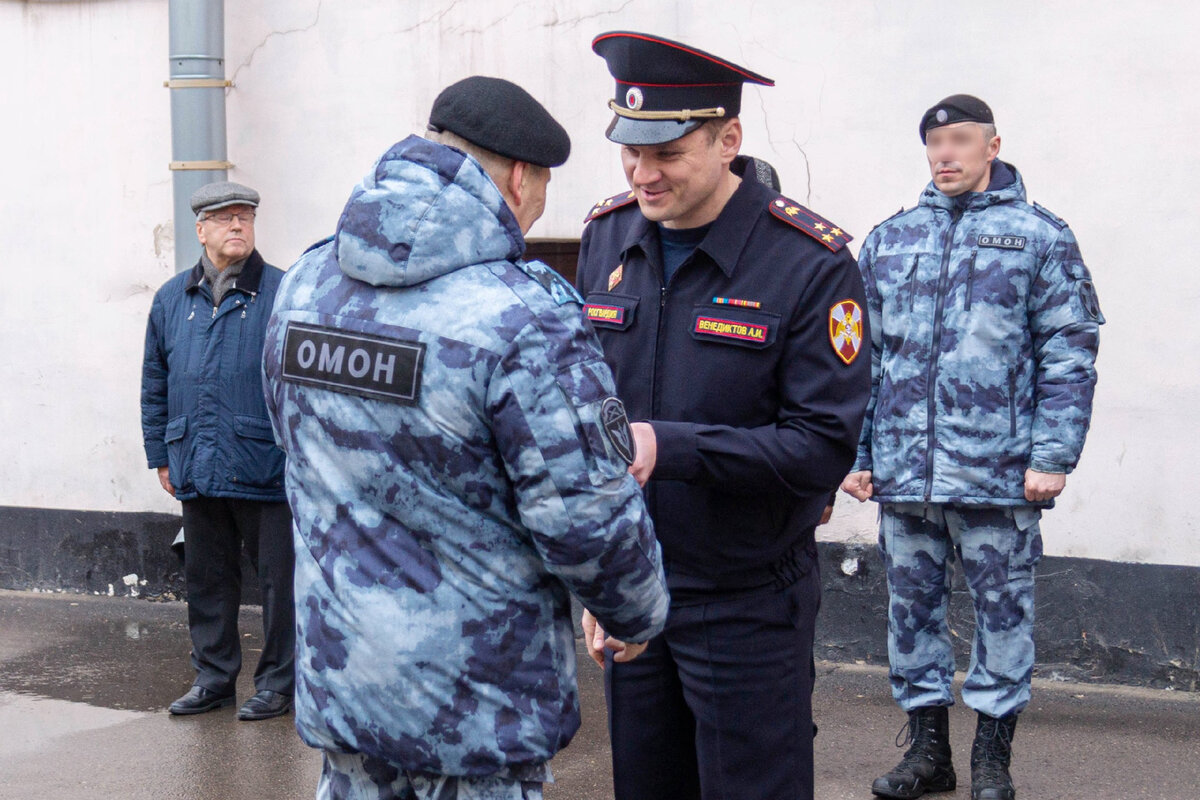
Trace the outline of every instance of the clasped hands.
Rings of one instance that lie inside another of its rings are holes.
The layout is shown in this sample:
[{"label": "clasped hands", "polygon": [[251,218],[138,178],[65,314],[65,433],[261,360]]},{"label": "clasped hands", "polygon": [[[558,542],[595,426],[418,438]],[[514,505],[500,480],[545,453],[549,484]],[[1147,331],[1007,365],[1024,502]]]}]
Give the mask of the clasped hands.
[{"label": "clasped hands", "polygon": [[628,643],[606,635],[602,627],[591,612],[585,609],[581,621],[585,642],[589,656],[603,669],[605,665],[605,649],[614,652],[613,658],[614,662],[623,663],[632,661],[636,658],[646,649],[648,642],[638,643]]}]

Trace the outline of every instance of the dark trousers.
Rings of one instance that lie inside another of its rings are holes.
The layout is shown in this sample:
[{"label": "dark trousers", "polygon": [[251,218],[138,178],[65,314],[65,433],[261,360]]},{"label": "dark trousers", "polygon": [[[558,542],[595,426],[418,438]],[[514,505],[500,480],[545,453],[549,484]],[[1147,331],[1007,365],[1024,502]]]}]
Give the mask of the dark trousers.
[{"label": "dark trousers", "polygon": [[672,606],[666,629],[635,662],[620,665],[608,658],[605,673],[616,800],[809,800],[813,797],[812,708],[814,624],[820,597],[819,572],[814,568],[791,584],[778,590],[719,599],[698,605]]},{"label": "dark trousers", "polygon": [[256,691],[268,690],[291,695],[294,690],[294,655],[295,633],[293,597],[294,558],[290,509],[286,503],[203,497],[182,502],[185,537],[185,576],[195,684],[216,692],[232,692],[241,667],[241,645],[237,626],[242,581],[240,558],[243,544],[260,581],[263,606],[264,645],[254,676]]}]

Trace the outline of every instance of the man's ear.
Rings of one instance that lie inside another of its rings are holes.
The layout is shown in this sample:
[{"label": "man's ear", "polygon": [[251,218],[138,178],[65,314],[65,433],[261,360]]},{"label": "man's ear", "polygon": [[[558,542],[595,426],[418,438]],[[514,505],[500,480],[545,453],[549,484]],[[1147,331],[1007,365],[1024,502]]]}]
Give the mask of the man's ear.
[{"label": "man's ear", "polygon": [[511,198],[515,207],[519,207],[523,201],[524,187],[526,181],[529,164],[522,161],[515,161],[508,175],[507,186],[510,198]]},{"label": "man's ear", "polygon": [[738,155],[742,143],[743,133],[739,118],[734,117],[722,129],[718,142],[721,149],[721,158],[723,163],[728,164]]}]

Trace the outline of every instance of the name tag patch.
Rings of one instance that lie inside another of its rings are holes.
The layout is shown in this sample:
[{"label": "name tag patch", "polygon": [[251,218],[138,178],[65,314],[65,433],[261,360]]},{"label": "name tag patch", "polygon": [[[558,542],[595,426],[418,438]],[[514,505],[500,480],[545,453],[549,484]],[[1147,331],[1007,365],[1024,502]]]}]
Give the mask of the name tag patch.
[{"label": "name tag patch", "polygon": [[333,329],[289,322],[285,335],[282,378],[292,382],[319,386],[333,391],[406,405],[416,405],[419,394],[425,344],[418,342],[407,342],[369,334],[345,332]]},{"label": "name tag patch", "polygon": [[710,316],[699,315],[696,319],[693,333],[761,344],[766,342],[769,330],[766,325],[758,325]]},{"label": "name tag patch", "polygon": [[589,321],[613,324],[619,325],[624,323],[626,310],[624,307],[618,306],[591,304],[585,304],[585,315]]},{"label": "name tag patch", "polygon": [[979,247],[988,247],[1017,250],[1022,250],[1026,244],[1026,237],[1021,236],[1005,235],[984,234],[978,236],[977,241]]}]

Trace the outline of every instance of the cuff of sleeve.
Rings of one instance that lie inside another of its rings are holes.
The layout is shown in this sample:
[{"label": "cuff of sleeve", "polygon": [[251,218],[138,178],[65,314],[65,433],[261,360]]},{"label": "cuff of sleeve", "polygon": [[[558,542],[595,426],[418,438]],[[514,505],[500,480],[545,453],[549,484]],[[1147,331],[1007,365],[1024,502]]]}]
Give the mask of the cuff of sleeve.
[{"label": "cuff of sleeve", "polygon": [[1059,464],[1039,459],[1035,457],[1031,459],[1028,468],[1041,473],[1056,474],[1070,474],[1074,467],[1070,465]]},{"label": "cuff of sleeve", "polygon": [[657,453],[655,466],[652,475],[652,479],[688,481],[694,480],[698,474],[700,461],[698,456],[696,426],[691,423],[679,422],[649,421],[655,433]]},{"label": "cuff of sleeve", "polygon": [[153,450],[147,449],[146,454],[148,467],[152,469],[156,469],[160,467],[168,465],[168,456],[165,449],[157,449]]},{"label": "cuff of sleeve", "polygon": [[871,456],[868,454],[859,453],[849,471],[850,473],[872,469],[872,463]]}]

